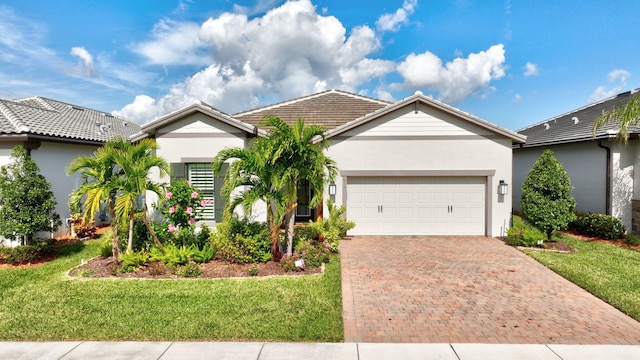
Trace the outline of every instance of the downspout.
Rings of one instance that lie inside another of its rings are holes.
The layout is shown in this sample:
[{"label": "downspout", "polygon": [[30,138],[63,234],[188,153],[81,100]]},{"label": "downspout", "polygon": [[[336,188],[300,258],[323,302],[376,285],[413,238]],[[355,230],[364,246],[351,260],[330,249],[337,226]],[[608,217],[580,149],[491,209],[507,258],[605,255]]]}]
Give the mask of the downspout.
[{"label": "downspout", "polygon": [[605,212],[607,215],[611,215],[611,148],[602,145],[602,141],[598,141],[598,147],[606,150],[606,205]]}]

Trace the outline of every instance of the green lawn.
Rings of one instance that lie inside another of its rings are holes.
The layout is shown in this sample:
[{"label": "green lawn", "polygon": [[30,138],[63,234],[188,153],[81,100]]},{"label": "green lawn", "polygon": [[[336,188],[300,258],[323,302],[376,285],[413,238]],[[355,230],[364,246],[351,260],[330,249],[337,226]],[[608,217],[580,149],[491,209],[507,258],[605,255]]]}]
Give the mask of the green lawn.
[{"label": "green lawn", "polygon": [[66,271],[98,253],[98,240],[82,244],[73,244],[63,248],[62,256],[38,269],[0,269],[0,340],[40,341],[63,340],[123,340],[158,341],[162,340],[237,341],[294,341],[335,342],[343,340],[340,269],[339,258],[335,256],[327,266],[324,276],[203,280],[135,280],[113,279],[70,279],[65,275]]},{"label": "green lawn", "polygon": [[576,250],[576,253],[566,254],[532,251],[524,251],[530,256],[549,268],[624,312],[640,322],[640,252],[612,245],[578,240],[570,235],[561,235],[555,239],[565,242]]}]

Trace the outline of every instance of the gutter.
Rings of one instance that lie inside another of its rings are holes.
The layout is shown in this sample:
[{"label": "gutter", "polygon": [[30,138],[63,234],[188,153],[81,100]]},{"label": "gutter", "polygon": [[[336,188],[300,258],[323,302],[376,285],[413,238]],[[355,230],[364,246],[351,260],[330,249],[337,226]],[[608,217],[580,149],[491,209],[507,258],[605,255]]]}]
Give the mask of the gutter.
[{"label": "gutter", "polygon": [[607,215],[611,215],[611,148],[602,145],[602,141],[598,141],[598,147],[606,150],[606,201],[606,208],[605,212]]}]

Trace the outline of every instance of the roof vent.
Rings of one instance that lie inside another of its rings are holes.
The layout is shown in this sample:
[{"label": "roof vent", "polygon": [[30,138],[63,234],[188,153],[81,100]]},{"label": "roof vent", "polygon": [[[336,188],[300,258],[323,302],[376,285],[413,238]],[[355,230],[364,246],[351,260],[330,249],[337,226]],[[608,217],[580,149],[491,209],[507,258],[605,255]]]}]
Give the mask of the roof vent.
[{"label": "roof vent", "polygon": [[126,127],[126,126],[130,125],[126,122],[124,121],[123,120],[122,125]]},{"label": "roof vent", "polygon": [[545,130],[548,130],[550,127],[551,126],[547,123],[544,124]]},{"label": "roof vent", "polygon": [[75,106],[71,106],[71,108],[74,110],[83,111],[86,109],[82,108]]},{"label": "roof vent", "polygon": [[106,113],[103,113],[103,116],[113,118],[114,116],[110,114]]},{"label": "roof vent", "polygon": [[573,124],[577,124],[579,123],[579,119],[576,117],[572,117]]}]

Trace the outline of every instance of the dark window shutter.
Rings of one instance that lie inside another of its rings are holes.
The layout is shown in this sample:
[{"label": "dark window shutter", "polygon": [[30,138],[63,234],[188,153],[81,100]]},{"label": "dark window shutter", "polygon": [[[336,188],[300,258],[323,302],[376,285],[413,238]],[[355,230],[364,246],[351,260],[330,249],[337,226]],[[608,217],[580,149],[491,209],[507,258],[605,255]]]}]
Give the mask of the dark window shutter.
[{"label": "dark window shutter", "polygon": [[214,202],[215,210],[215,219],[217,222],[221,222],[223,218],[223,214],[225,206],[225,200],[221,193],[222,188],[224,184],[224,180],[228,166],[228,164],[224,163],[219,173],[214,175],[214,188],[215,198]]},{"label": "dark window shutter", "polygon": [[186,179],[186,164],[184,163],[170,163],[170,168],[171,172],[170,177],[171,182],[182,179]]}]

